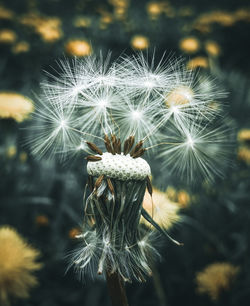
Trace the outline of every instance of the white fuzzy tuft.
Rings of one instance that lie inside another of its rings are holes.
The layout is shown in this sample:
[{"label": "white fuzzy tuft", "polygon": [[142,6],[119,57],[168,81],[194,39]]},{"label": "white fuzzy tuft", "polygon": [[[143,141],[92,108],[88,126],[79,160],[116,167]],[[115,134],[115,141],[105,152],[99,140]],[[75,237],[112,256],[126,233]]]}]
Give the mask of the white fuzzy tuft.
[{"label": "white fuzzy tuft", "polygon": [[[163,165],[168,169],[173,168],[175,172],[193,179],[198,169],[203,176],[211,178],[221,170],[214,167],[218,158],[218,153],[227,143],[228,131],[216,126],[216,133],[210,131],[213,125],[221,115],[222,106],[218,99],[224,96],[216,84],[206,77],[189,70],[178,60],[166,60],[164,55],[157,63],[155,55],[151,58],[142,54],[122,58],[111,63],[109,54],[106,59],[102,56],[92,56],[79,60],[60,62],[61,72],[59,76],[49,75],[50,79],[42,84],[43,93],[40,105],[35,112],[34,129],[37,135],[31,135],[33,151],[36,156],[46,155],[85,152],[90,153],[87,147],[81,144],[88,142],[93,142],[103,150],[104,146],[103,135],[115,135],[123,144],[128,137],[133,136],[136,143],[142,140],[148,152],[154,152],[164,158]],[[216,141],[216,149],[210,147],[219,131],[219,137]],[[121,173],[126,173],[129,179],[131,175],[127,168]],[[204,142],[209,138],[208,144],[205,148]],[[172,126],[177,132],[172,133]],[[159,153],[159,144],[161,149]]]}]

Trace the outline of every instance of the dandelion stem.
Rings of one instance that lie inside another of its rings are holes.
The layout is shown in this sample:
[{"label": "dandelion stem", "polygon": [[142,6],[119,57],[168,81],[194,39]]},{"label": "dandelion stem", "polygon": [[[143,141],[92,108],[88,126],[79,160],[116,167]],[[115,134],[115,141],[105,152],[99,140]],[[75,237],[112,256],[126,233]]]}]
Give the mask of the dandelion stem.
[{"label": "dandelion stem", "polygon": [[125,289],[124,284],[124,282],[117,272],[111,272],[107,271],[106,276],[107,281],[107,285],[110,297],[112,302],[112,306],[128,306],[128,303]]},{"label": "dandelion stem", "polygon": [[164,289],[162,285],[162,283],[159,272],[157,268],[154,263],[153,261],[151,264],[152,273],[152,277],[155,289],[156,289],[156,293],[158,297],[159,301],[159,305],[162,306],[166,306],[168,305],[166,295]]}]

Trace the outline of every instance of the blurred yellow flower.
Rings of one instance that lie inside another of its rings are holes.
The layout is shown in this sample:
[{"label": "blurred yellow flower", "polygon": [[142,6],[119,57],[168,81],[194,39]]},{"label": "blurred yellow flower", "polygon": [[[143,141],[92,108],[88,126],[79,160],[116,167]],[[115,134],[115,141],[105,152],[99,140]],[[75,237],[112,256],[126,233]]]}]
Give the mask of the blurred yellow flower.
[{"label": "blurred yellow flower", "polygon": [[[145,193],[143,204],[143,208],[151,215],[155,222],[157,222],[162,228],[166,229],[170,228],[173,224],[180,220],[180,216],[178,214],[179,208],[177,204],[173,202],[170,201],[166,194],[166,193],[160,191],[153,187],[153,191],[152,198],[148,192]],[[149,226],[150,226],[149,222],[147,221],[142,217],[141,222]]]},{"label": "blurred yellow flower", "polygon": [[8,29],[3,29],[1,30],[0,31],[0,43],[6,44],[10,44],[15,42],[17,38],[17,37],[16,33],[12,30]]},{"label": "blurred yellow flower", "polygon": [[88,17],[81,16],[78,16],[74,19],[73,24],[74,26],[78,28],[86,28],[90,26],[91,24],[91,19]]},{"label": "blurred yellow flower", "polygon": [[6,156],[11,159],[12,158],[14,158],[15,157],[17,153],[17,149],[15,145],[12,145],[8,147],[6,151]]},{"label": "blurred yellow flower", "polygon": [[237,155],[239,160],[243,161],[244,162],[248,165],[250,165],[250,148],[249,148],[246,146],[240,146],[238,150],[238,154]]},{"label": "blurred yellow flower", "polygon": [[197,273],[196,277],[197,291],[201,294],[205,294],[209,295],[211,299],[215,301],[218,300],[219,296],[222,291],[229,290],[231,285],[239,271],[239,267],[237,267],[229,263],[225,262],[214,263],[209,265],[202,271]]},{"label": "blurred yellow flower", "polygon": [[163,13],[164,5],[162,2],[156,1],[151,1],[153,2],[149,2],[146,6],[147,11],[151,19],[156,19]]},{"label": "blurred yellow flower", "polygon": [[179,105],[187,104],[191,102],[194,95],[194,93],[190,87],[186,86],[178,86],[170,92],[167,96],[165,100],[166,105],[169,107]]},{"label": "blurred yellow flower", "polygon": [[40,15],[36,13],[31,13],[26,15],[25,15],[20,18],[20,23],[24,25],[28,26],[34,29],[35,32],[40,35],[42,39],[46,42],[52,43],[58,40],[62,37],[63,33],[61,27],[61,20],[57,17],[49,17]]},{"label": "blurred yellow flower", "polygon": [[130,0],[110,0],[108,1],[114,8],[114,16],[119,20],[124,20],[126,18],[127,12],[129,5]]},{"label": "blurred yellow flower", "polygon": [[29,114],[34,111],[34,109],[33,102],[28,98],[22,95],[17,93],[5,92],[0,92],[0,118],[11,118],[17,121],[17,122],[21,122],[26,119],[27,119]]},{"label": "blurred yellow flower", "polygon": [[184,208],[188,206],[190,203],[190,195],[184,190],[180,190],[177,194],[177,201],[180,207]]},{"label": "blurred yellow flower", "polygon": [[191,196],[187,191],[183,190],[177,190],[173,187],[172,186],[168,186],[167,191],[166,189],[166,194],[169,199],[177,204],[180,208],[184,208],[188,207],[191,202]]},{"label": "blurred yellow flower", "polygon": [[14,16],[14,12],[8,9],[1,5],[0,8],[0,19],[4,19],[8,20],[9,18],[9,20],[13,18]]},{"label": "blurred yellow flower", "polygon": [[131,40],[131,44],[132,48],[136,49],[137,50],[143,50],[148,48],[150,44],[149,39],[145,36],[139,35],[134,36]]},{"label": "blurred yellow flower", "polygon": [[92,54],[92,48],[90,44],[87,41],[78,39],[72,39],[66,43],[65,48],[66,53],[72,56],[83,57],[83,56],[87,56]]},{"label": "blurred yellow flower", "polygon": [[188,61],[187,66],[188,69],[193,69],[201,67],[202,68],[208,68],[209,65],[208,60],[206,57],[198,56],[200,57],[196,57]]},{"label": "blurred yellow flower", "polygon": [[21,152],[19,156],[19,160],[23,163],[25,163],[27,161],[28,157],[27,153],[25,152]]},{"label": "blurred yellow flower", "polygon": [[30,49],[30,44],[28,42],[24,41],[21,41],[17,43],[12,47],[12,52],[15,54],[24,53],[29,51]]},{"label": "blurred yellow flower", "polygon": [[241,129],[238,133],[237,137],[239,142],[249,142],[250,140],[250,129]]},{"label": "blurred yellow flower", "polygon": [[180,41],[179,46],[181,50],[187,53],[193,53],[197,52],[200,48],[200,43],[198,39],[194,37],[188,37],[184,38]]},{"label": "blurred yellow flower", "polygon": [[38,284],[36,277],[33,274],[33,272],[41,268],[41,264],[36,262],[37,259],[40,254],[38,250],[35,249],[26,243],[24,239],[13,229],[3,225],[0,229],[0,301],[2,306],[9,305],[10,297],[21,298],[27,298],[29,295],[29,289],[33,287]]},{"label": "blurred yellow flower", "polygon": [[215,23],[226,27],[231,26],[235,23],[236,19],[233,12],[220,11],[218,10],[219,11],[214,11],[200,15],[194,22],[193,24],[193,28],[202,32],[210,32],[212,29],[212,25]]},{"label": "blurred yellow flower", "polygon": [[236,21],[243,21],[250,22],[250,8],[240,8],[242,9],[238,9],[235,13],[234,16]]},{"label": "blurred yellow flower", "polygon": [[210,41],[212,40],[205,42],[205,49],[208,54],[212,56],[216,56],[220,55],[221,51],[221,49],[219,45],[214,41]]}]

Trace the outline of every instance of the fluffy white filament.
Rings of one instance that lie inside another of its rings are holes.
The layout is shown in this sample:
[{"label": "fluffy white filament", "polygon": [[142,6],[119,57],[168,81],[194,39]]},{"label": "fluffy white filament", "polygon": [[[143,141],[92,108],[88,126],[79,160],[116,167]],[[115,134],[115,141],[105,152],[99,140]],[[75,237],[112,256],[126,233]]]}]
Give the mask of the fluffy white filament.
[{"label": "fluffy white filament", "polygon": [[[124,142],[127,137],[133,135],[136,141],[144,140],[144,146],[153,151],[159,152],[165,166],[172,169],[180,174],[193,178],[197,169],[206,177],[212,178],[214,174],[221,174],[220,168],[216,167],[218,160],[226,155],[226,134],[218,122],[220,119],[219,108],[214,107],[215,102],[224,95],[209,78],[198,75],[184,68],[182,61],[165,60],[164,55],[157,64],[155,56],[150,59],[141,54],[128,57],[123,57],[111,63],[109,54],[107,58],[91,56],[84,59],[71,61],[65,60],[59,62],[60,71],[57,76],[48,74],[48,79],[41,84],[43,92],[35,116],[35,136],[32,141],[33,147],[33,152],[37,155],[56,153],[64,154],[69,152],[86,151],[85,141],[92,141],[101,146],[101,140],[105,134],[109,135],[114,134]],[[215,120],[217,128],[210,129]]]}]

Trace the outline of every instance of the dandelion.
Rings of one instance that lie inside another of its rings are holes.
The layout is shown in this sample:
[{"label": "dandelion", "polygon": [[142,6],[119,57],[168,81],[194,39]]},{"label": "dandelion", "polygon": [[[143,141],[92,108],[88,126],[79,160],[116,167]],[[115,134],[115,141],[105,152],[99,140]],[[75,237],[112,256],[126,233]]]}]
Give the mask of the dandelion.
[{"label": "dandelion", "polygon": [[65,49],[66,51],[69,55],[81,57],[82,56],[87,56],[91,54],[92,53],[92,49],[90,44],[87,41],[78,39],[74,39],[69,41],[68,41],[65,46]]},{"label": "dandelion", "polygon": [[189,69],[204,68],[205,68],[205,69],[209,67],[209,63],[207,57],[202,56],[198,56],[196,57],[195,57],[189,60],[187,64],[187,68]]},{"label": "dandelion", "polygon": [[17,43],[11,48],[13,49],[11,49],[14,54],[26,53],[27,52],[30,50],[30,44],[28,42],[24,41],[21,41]]},{"label": "dandelion", "polygon": [[0,246],[1,244],[0,253],[0,299],[1,305],[5,306],[9,305],[10,299],[11,297],[20,298],[27,298],[29,295],[29,289],[33,287],[38,283],[36,278],[33,274],[33,272],[41,268],[41,264],[36,262],[39,252],[35,249],[27,244],[23,238],[13,229],[3,225],[0,229]]},{"label": "dandelion", "polygon": [[3,29],[1,30],[0,31],[0,43],[3,44],[11,44],[15,42],[17,38],[17,37],[16,33],[12,30],[8,29]]},{"label": "dandelion", "polygon": [[205,49],[208,54],[215,57],[220,55],[221,51],[221,49],[219,45],[214,41],[206,41],[205,45]]},{"label": "dandelion", "polygon": [[150,43],[149,39],[145,36],[141,35],[136,35],[132,37],[131,42],[130,42],[132,47],[137,50],[143,50],[148,48],[150,44]]},{"label": "dandelion", "polygon": [[232,283],[239,272],[239,267],[238,267],[226,262],[217,262],[219,263],[214,263],[207,266],[203,271],[199,272],[196,276],[196,281],[198,293],[205,294],[209,295],[212,300],[217,301],[222,291],[227,291],[231,288]]},{"label": "dandelion", "polygon": [[2,91],[4,92],[0,92],[0,118],[11,118],[17,121],[17,122],[21,122],[28,118],[28,117],[34,110],[33,102],[31,100],[24,96],[20,94],[12,92],[6,92]]},{"label": "dandelion", "polygon": [[154,246],[155,231],[141,229],[140,222],[141,216],[160,232],[180,246],[180,243],[171,238],[142,206],[146,189],[152,201],[151,168],[143,156],[149,152],[160,158],[164,166],[193,179],[198,169],[204,177],[212,179],[214,174],[221,174],[220,159],[226,156],[226,133],[216,120],[220,117],[217,110],[209,106],[211,101],[224,95],[207,79],[197,79],[192,71],[186,71],[180,61],[173,61],[163,58],[157,64],[154,56],[150,59],[142,54],[121,58],[111,63],[109,54],[107,58],[92,56],[79,60],[60,62],[62,73],[58,76],[48,75],[42,86],[43,92],[35,116],[35,138],[31,142],[34,154],[40,156],[55,153],[64,157],[73,152],[86,153],[89,192],[85,202],[85,210],[82,234],[78,235],[81,245],[78,251],[73,256],[72,264],[82,275],[91,274],[92,276],[106,274],[109,287],[115,286],[113,282],[118,281],[122,305],[124,305],[124,294],[121,282],[133,280],[145,281],[147,276],[151,274],[151,261],[159,255]]},{"label": "dandelion", "polygon": [[244,162],[248,165],[250,165],[250,150],[248,146],[245,146],[243,145],[238,148],[238,153],[237,155],[239,160],[243,161]]},{"label": "dandelion", "polygon": [[187,53],[193,53],[197,52],[200,48],[200,43],[198,39],[194,37],[186,37],[181,40],[179,45],[181,50]]},{"label": "dandelion", "polygon": [[[169,229],[172,225],[180,220],[180,216],[178,214],[179,208],[178,204],[171,201],[170,200],[167,196],[167,194],[155,188],[153,188],[152,199],[148,191],[145,193],[143,203],[143,207],[153,218],[161,227],[165,229]],[[147,224],[145,225],[150,226],[152,225],[143,218],[141,218],[141,222]]]},{"label": "dandelion", "polygon": [[250,129],[248,129],[244,128],[246,129],[241,129],[238,133],[237,137],[239,142],[241,143],[245,143],[243,142],[249,143],[250,141]]}]

